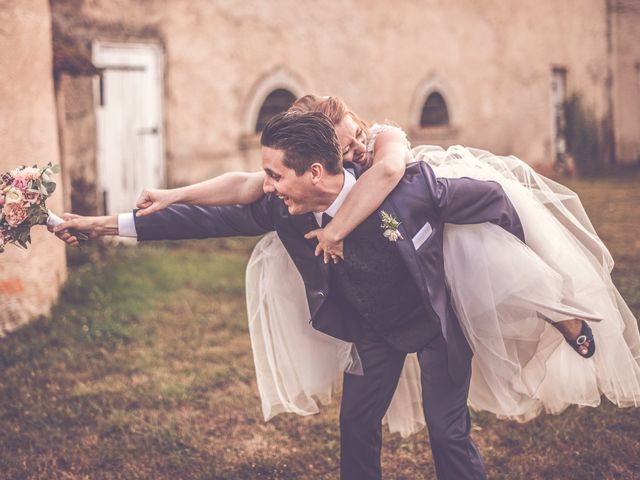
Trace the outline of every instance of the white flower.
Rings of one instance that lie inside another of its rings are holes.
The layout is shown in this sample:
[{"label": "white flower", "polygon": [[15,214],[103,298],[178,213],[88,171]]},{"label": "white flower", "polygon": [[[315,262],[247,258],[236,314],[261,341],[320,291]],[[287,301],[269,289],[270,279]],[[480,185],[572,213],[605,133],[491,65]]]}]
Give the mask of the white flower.
[{"label": "white flower", "polygon": [[398,229],[401,222],[385,211],[381,211],[380,214],[382,222],[381,227],[384,231],[383,233],[384,237],[390,241],[395,242],[400,239],[400,240],[404,239]]},{"label": "white flower", "polygon": [[9,187],[5,194],[5,204],[19,203],[22,201],[23,197],[22,193],[20,190],[13,187]]},{"label": "white flower", "polygon": [[401,236],[399,232],[396,230],[389,229],[385,230],[383,234],[389,241],[396,242]]}]

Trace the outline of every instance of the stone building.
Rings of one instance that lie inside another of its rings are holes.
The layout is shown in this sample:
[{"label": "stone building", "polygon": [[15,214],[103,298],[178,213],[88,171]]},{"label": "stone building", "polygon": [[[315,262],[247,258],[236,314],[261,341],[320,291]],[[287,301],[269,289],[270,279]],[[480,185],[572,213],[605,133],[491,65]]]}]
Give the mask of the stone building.
[{"label": "stone building", "polygon": [[[517,156],[546,170],[579,151],[580,141],[596,136],[599,142],[586,142],[601,163],[632,163],[640,161],[640,28],[640,0],[483,0],[327,1],[261,0],[0,0],[0,148],[0,171],[21,164],[59,162],[64,167],[59,189],[49,207],[85,213],[119,212],[130,209],[142,187],[185,185],[232,169],[259,169],[259,133],[266,120],[304,93],[339,95],[366,120],[391,120],[405,129],[413,142],[447,145],[459,143]],[[47,313],[66,274],[63,245],[40,228],[28,253],[11,247],[0,257],[0,332],[38,314]],[[569,112],[567,104],[581,107]]]},{"label": "stone building", "polygon": [[[639,0],[519,0],[507,2],[495,0],[410,0],[399,2],[292,0],[262,1],[154,0],[52,0],[55,51],[62,45],[67,53],[60,56],[59,104],[63,106],[63,160],[76,212],[129,210],[143,186],[179,186],[233,169],[259,169],[258,133],[264,119],[299,95],[309,92],[342,96],[362,117],[376,121],[392,120],[405,129],[414,143],[465,144],[519,157],[543,168],[565,159],[569,143],[598,134],[603,144],[596,154],[605,162],[636,162],[640,150],[638,70],[640,35],[633,27]],[[575,130],[568,140],[564,104],[576,94],[594,131]],[[90,59],[100,75],[82,74],[67,66],[72,58]]]},{"label": "stone building", "polygon": [[[59,149],[52,69],[52,45],[50,8],[47,0],[3,0],[0,5],[0,128],[0,172],[5,172],[22,165],[43,165],[48,162],[59,163]],[[0,254],[0,336],[38,315],[49,313],[52,304],[57,297],[59,288],[66,278],[66,260],[64,244],[40,227],[32,230],[32,244],[27,252],[8,245],[6,251]],[[47,206],[60,212],[63,207],[63,189],[59,183],[58,190],[51,198]]]}]

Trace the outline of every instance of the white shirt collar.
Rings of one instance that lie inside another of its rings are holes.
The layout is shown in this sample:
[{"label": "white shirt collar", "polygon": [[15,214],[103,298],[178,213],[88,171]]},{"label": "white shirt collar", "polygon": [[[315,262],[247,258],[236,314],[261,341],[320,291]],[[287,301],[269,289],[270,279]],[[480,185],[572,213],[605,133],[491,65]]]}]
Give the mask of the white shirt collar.
[{"label": "white shirt collar", "polygon": [[325,213],[332,217],[334,217],[344,202],[349,193],[355,184],[356,180],[354,176],[348,171],[344,169],[344,180],[343,187],[334,201],[324,212],[313,212],[315,218],[318,224],[318,225],[322,225],[322,217],[323,213]]}]

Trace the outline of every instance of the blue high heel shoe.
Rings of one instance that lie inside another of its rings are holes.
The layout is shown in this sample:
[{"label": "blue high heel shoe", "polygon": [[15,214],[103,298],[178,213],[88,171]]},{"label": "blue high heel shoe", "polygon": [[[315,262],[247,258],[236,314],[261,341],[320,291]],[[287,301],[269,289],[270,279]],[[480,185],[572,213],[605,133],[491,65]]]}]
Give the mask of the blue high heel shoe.
[{"label": "blue high heel shoe", "polygon": [[[581,356],[584,358],[590,358],[594,354],[595,350],[595,342],[592,330],[583,319],[580,333],[576,339],[570,340],[565,337],[566,342]],[[580,348],[585,342],[589,342],[588,349],[586,353],[582,353]]]}]

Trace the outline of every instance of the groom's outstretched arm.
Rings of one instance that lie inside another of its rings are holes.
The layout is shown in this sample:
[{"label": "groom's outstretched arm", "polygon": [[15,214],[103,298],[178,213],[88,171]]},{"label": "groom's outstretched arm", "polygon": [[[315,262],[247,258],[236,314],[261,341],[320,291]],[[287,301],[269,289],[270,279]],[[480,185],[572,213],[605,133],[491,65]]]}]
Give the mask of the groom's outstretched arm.
[{"label": "groom's outstretched arm", "polygon": [[52,229],[57,236],[71,246],[78,246],[79,240],[70,232],[74,230],[87,234],[91,238],[110,235],[136,237],[140,240],[162,240],[238,236],[256,236],[275,229],[275,219],[279,208],[285,208],[268,194],[252,204],[243,206],[204,207],[189,205],[173,205],[164,210],[142,217],[136,217],[134,213],[106,216],[86,217],[65,213],[63,217],[65,222]]},{"label": "groom's outstretched arm", "polygon": [[271,196],[265,196],[252,204],[215,207],[177,204],[149,215],[137,217],[134,212],[135,229],[138,240],[167,240],[238,236],[257,236],[275,229],[274,220],[275,206]]},{"label": "groom's outstretched arm", "polygon": [[524,242],[524,231],[519,217],[513,205],[499,183],[492,181],[485,181],[468,178],[435,178],[432,170],[428,168],[427,177],[433,175],[429,180],[433,185],[434,199],[442,220],[447,223],[460,224],[470,224],[488,222],[493,223],[505,229]]}]

